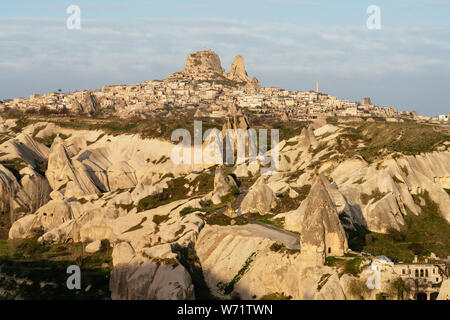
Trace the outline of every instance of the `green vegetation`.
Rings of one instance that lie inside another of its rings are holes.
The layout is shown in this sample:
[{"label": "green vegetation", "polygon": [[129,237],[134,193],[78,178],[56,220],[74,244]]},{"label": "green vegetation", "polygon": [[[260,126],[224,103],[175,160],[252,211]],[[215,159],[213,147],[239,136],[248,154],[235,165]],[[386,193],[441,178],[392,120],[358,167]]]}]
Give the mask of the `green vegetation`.
[{"label": "green vegetation", "polygon": [[19,172],[24,168],[28,166],[28,164],[21,159],[16,158],[9,160],[0,162],[1,164],[9,170],[11,171],[18,181],[20,181],[22,177]]},{"label": "green vegetation", "polygon": [[326,257],[324,265],[335,267],[339,268],[343,274],[344,273],[349,274],[354,276],[358,276],[361,271],[362,271],[360,267],[362,262],[362,258],[360,257],[356,257],[352,259],[349,259],[337,258],[333,256],[329,256],[327,257]]},{"label": "green vegetation", "polygon": [[121,208],[127,211],[128,212],[130,211],[135,207],[133,203],[129,204],[118,204],[114,205],[118,208]]},{"label": "green vegetation", "polygon": [[370,194],[361,193],[360,196],[361,202],[365,205],[367,205],[370,200],[373,199],[374,201],[372,202],[376,202],[382,199],[387,193],[383,193],[379,190],[378,186],[376,189],[372,190],[372,193]]},{"label": "green vegetation", "polygon": [[37,172],[43,176],[44,176],[46,171],[47,171],[48,164],[48,160],[45,160],[41,161],[36,161],[35,166],[35,168],[36,172]]},{"label": "green vegetation", "polygon": [[[94,254],[88,254],[84,252],[84,243],[71,243],[50,245],[37,243],[37,236],[15,243],[0,239],[0,268],[3,274],[13,278],[28,279],[23,283],[9,279],[0,279],[0,287],[8,289],[4,298],[11,299],[19,297],[23,299],[35,299],[39,300],[46,299],[51,300],[72,299],[90,299],[101,300],[110,298],[109,287],[109,278],[112,267],[112,249],[107,240],[103,241],[100,251]],[[82,273],[81,282],[81,290],[67,290],[66,282],[68,275],[66,271],[69,265],[79,265]]]},{"label": "green vegetation", "polygon": [[300,252],[300,250],[296,249],[288,249],[283,243],[279,242],[276,242],[271,245],[270,250],[274,252],[291,254],[295,254]]},{"label": "green vegetation", "polygon": [[[427,256],[432,252],[442,258],[446,258],[450,253],[450,225],[440,214],[438,205],[430,199],[428,192],[426,191],[421,194],[414,197],[416,204],[420,206],[422,212],[417,216],[410,212],[404,217],[407,226],[402,231],[396,231],[390,230],[389,234],[383,234],[371,233],[366,235],[366,243],[363,250],[371,253],[375,255],[383,255],[393,257],[406,262],[412,262],[415,254],[421,257]],[[424,201],[425,205],[420,205],[420,199]]]},{"label": "green vegetation", "polygon": [[257,252],[253,252],[246,260],[242,267],[241,268],[231,281],[231,282],[226,285],[220,283],[218,284],[219,288],[220,289],[227,295],[231,293],[234,289],[234,286],[242,277],[248,270]]},{"label": "green vegetation", "polygon": [[[52,135],[45,138],[41,138],[33,137],[33,139],[42,144],[43,144],[49,148],[50,148],[53,143],[53,142],[57,135],[55,134]],[[70,137],[63,134],[59,134],[60,138],[61,138],[64,140]]]},{"label": "green vegetation", "polygon": [[[446,127],[438,125],[423,124],[411,121],[407,121],[400,123],[392,123],[376,121],[369,123],[353,123],[353,126],[345,128],[345,132],[337,138],[337,151],[346,157],[352,157],[359,153],[367,162],[372,162],[383,157],[385,154],[398,152],[407,155],[415,155],[424,152],[429,152],[434,151],[445,142],[450,140],[450,133]],[[365,147],[356,147],[360,143],[364,143]]]},{"label": "green vegetation", "polygon": [[154,215],[153,218],[153,222],[157,225],[158,225],[168,220],[169,220],[169,215]]},{"label": "green vegetation", "polygon": [[388,292],[389,296],[394,298],[398,300],[405,300],[408,294],[409,294],[409,290],[404,281],[401,277],[397,277],[394,281],[390,282],[390,286],[388,290]]},{"label": "green vegetation", "polygon": [[354,296],[362,300],[364,300],[364,296],[368,294],[370,290],[367,286],[364,280],[360,279],[351,279],[348,284],[349,288],[349,292]]},{"label": "green vegetation", "polygon": [[283,293],[270,293],[272,294],[268,294],[261,297],[260,300],[292,300],[292,296],[287,296]]},{"label": "green vegetation", "polygon": [[175,233],[175,237],[177,237],[183,234],[183,233],[185,229],[185,225],[182,225],[180,229],[176,232]]},{"label": "green vegetation", "polygon": [[444,189],[449,195],[450,195],[450,189]]},{"label": "green vegetation", "polygon": [[236,88],[240,86],[242,86],[246,84],[246,81],[240,82],[234,81],[217,74],[217,75],[219,79],[209,80],[198,80],[197,82],[198,84],[203,83],[208,83],[212,85],[212,86],[217,85],[221,85],[225,87]]},{"label": "green vegetation", "polygon": [[199,209],[198,208],[194,208],[189,206],[190,207],[186,207],[181,210],[180,213],[181,216],[184,216],[193,212],[199,211]]},{"label": "green vegetation", "polygon": [[290,197],[288,192],[282,193],[280,201],[277,201],[276,207],[271,210],[272,213],[276,214],[291,211],[297,209],[302,201],[307,197],[311,188],[311,185],[305,185],[300,188],[292,188],[300,195],[295,198]]},{"label": "green vegetation", "polygon": [[167,204],[174,201],[186,198],[189,191],[190,190],[184,186],[189,182],[183,178],[178,178],[167,182],[169,188],[165,188],[161,193],[155,195],[151,195],[144,198],[140,200],[137,207],[139,212],[145,211],[151,209]]},{"label": "green vegetation", "polygon": [[400,166],[400,168],[405,175],[408,176],[409,174],[408,168],[405,166]]},{"label": "green vegetation", "polygon": [[207,216],[206,218],[206,222],[211,225],[214,225],[227,226],[232,224],[232,220],[234,220],[236,226],[237,225],[243,225],[248,223],[248,221],[244,216],[240,216],[233,218],[231,218],[227,216],[220,212],[218,212]]},{"label": "green vegetation", "polygon": [[296,180],[303,174],[304,174],[305,171],[304,170],[300,170],[294,173],[290,176],[290,180]]},{"label": "green vegetation", "polygon": [[[140,223],[134,226],[123,232],[123,234],[130,232],[132,232],[143,228],[142,225],[147,219],[147,217],[143,217],[143,218]],[[156,224],[155,220],[155,217],[161,217],[159,216],[154,216],[153,219],[153,220]],[[157,224],[159,224],[158,222]]]},{"label": "green vegetation", "polygon": [[381,293],[377,293],[376,296],[376,300],[382,301],[383,300],[388,300],[389,296],[388,294],[384,292],[379,292]]},{"label": "green vegetation", "polygon": [[89,146],[100,140],[105,134],[103,132],[102,135],[101,133],[95,141],[87,141],[87,146]]},{"label": "green vegetation", "polygon": [[311,146],[309,151],[310,151],[311,154],[312,152],[312,157],[313,157],[320,152],[326,149],[327,147],[327,143],[325,142],[321,142],[316,148],[312,148],[312,146]]},{"label": "green vegetation", "polygon": [[318,283],[317,290],[320,291],[327,282],[328,280],[331,276],[331,274],[326,273],[328,274],[323,274],[320,279]]},{"label": "green vegetation", "polygon": [[[30,120],[21,116],[20,117],[16,122],[16,126],[10,129],[16,133],[20,133],[23,129],[24,128],[30,124],[34,122]],[[16,118],[14,115],[13,118]]]},{"label": "green vegetation", "polygon": [[247,213],[246,215],[249,220],[253,220],[280,228],[284,228],[284,217],[282,218],[278,218],[274,219],[275,215],[265,214],[267,215],[261,215],[258,213]]},{"label": "green vegetation", "polygon": [[[197,187],[197,191],[192,195],[201,195],[210,192],[214,187],[214,178],[211,174],[205,173],[201,173],[190,183],[188,180],[182,177],[171,180],[167,182],[169,188],[165,188],[161,193],[148,196],[140,200],[137,207],[139,212],[146,211],[169,203],[175,201],[187,198],[190,190],[186,185],[194,187],[194,191]],[[187,214],[186,209],[182,214]],[[227,200],[233,200],[232,198]]]}]

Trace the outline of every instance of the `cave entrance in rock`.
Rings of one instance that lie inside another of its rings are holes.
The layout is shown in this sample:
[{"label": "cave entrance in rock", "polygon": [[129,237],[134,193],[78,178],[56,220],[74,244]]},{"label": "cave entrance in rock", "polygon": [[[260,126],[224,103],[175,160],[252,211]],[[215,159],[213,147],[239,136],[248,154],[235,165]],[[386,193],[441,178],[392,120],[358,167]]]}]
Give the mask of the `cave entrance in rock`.
[{"label": "cave entrance in rock", "polygon": [[418,300],[422,301],[427,300],[427,296],[426,293],[422,292],[418,292],[420,293],[417,293],[416,300]]}]

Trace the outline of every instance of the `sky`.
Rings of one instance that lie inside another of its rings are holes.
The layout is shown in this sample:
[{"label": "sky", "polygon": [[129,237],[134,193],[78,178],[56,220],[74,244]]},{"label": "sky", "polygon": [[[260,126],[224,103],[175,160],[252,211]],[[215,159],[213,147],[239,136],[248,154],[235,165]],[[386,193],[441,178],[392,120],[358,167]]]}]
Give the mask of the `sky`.
[{"label": "sky", "polygon": [[[137,1],[79,0],[17,0],[0,2],[0,100],[62,90],[66,92],[87,89],[94,89],[113,84],[132,84],[165,77],[184,68],[186,54],[208,48],[219,54],[224,68],[228,71],[235,55],[244,56],[248,75],[257,77],[263,86],[272,86],[295,90],[313,90],[318,80],[320,91],[344,99],[359,101],[364,97],[371,97],[373,104],[394,107],[398,110],[417,110],[420,114],[430,116],[450,113],[450,0],[317,0],[190,0]],[[69,30],[65,24],[70,15],[66,12],[69,5],[78,5],[81,11],[81,30]],[[370,15],[366,10],[371,4],[380,7],[381,30],[367,29],[366,22]]]}]

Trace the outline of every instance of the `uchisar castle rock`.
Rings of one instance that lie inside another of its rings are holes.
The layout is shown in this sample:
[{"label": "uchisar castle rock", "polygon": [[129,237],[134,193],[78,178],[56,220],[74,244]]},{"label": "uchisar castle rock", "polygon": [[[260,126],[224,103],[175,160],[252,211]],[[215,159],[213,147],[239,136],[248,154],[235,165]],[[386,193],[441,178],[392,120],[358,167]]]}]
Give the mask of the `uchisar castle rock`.
[{"label": "uchisar castle rock", "polygon": [[[390,108],[348,102],[315,91],[301,92],[262,87],[256,78],[248,77],[242,56],[236,57],[228,73],[223,69],[218,55],[209,50],[188,55],[185,68],[163,80],[127,86],[123,85],[69,94],[59,93],[2,101],[0,126],[0,298],[38,298],[44,291],[47,298],[75,297],[125,299],[405,299],[422,297],[444,299],[449,294],[450,218],[450,126],[440,123],[424,123],[416,113],[401,114]],[[278,169],[273,175],[261,175],[262,159],[231,164],[174,164],[170,158],[175,145],[170,139],[171,130],[180,127],[179,118],[192,127],[194,119],[202,119],[205,126],[221,129],[278,128],[280,133]],[[65,267],[75,264],[83,271],[82,289],[78,294],[67,291]]]},{"label": "uchisar castle rock", "polygon": [[118,85],[106,86],[97,90],[87,90],[70,93],[55,92],[42,95],[31,95],[29,99],[19,98],[0,101],[0,110],[12,110],[30,113],[51,113],[83,115],[113,115],[125,118],[136,117],[149,118],[153,115],[162,113],[177,116],[195,112],[199,117],[205,115],[216,118],[222,118],[235,106],[248,109],[256,116],[287,120],[304,120],[335,116],[343,116],[356,118],[382,117],[394,122],[410,119],[423,121],[428,119],[413,111],[399,113],[392,107],[374,106],[369,98],[364,98],[362,104],[341,99],[317,91],[294,91],[271,87],[262,87],[257,79],[248,77],[242,56],[236,56],[228,74],[222,67],[219,56],[211,50],[189,54],[187,58],[184,70],[174,73],[162,81],[150,81],[133,85]]}]

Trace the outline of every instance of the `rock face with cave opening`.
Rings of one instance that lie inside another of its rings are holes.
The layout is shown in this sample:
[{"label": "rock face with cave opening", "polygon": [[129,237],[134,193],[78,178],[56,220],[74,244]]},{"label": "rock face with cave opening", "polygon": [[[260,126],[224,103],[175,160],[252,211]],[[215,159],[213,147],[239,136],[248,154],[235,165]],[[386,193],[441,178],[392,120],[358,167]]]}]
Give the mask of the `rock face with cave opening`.
[{"label": "rock face with cave opening", "polygon": [[312,187],[308,196],[302,204],[304,211],[302,223],[300,239],[302,255],[304,260],[313,265],[322,265],[326,256],[343,256],[348,249],[347,238],[343,227],[339,219],[338,213],[327,190],[328,179],[324,176],[320,174],[316,179]]}]

